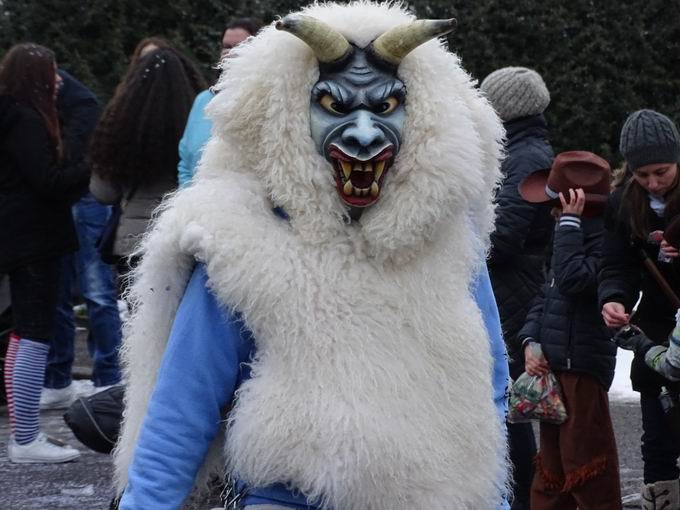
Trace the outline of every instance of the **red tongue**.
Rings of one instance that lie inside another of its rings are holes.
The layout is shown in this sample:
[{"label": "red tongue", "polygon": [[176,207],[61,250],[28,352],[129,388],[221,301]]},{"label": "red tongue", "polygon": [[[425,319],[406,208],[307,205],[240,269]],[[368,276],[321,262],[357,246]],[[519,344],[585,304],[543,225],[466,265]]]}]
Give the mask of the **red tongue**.
[{"label": "red tongue", "polygon": [[366,172],[352,171],[350,175],[350,180],[353,186],[360,188],[369,188],[374,180],[374,172],[370,171]]}]

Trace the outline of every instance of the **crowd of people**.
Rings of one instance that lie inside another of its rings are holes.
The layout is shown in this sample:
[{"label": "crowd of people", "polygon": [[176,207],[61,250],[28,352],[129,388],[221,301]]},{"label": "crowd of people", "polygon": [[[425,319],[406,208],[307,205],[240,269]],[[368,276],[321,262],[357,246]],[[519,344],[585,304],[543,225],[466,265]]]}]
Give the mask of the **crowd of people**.
[{"label": "crowd of people", "polygon": [[[121,383],[118,352],[121,342],[120,307],[128,271],[135,265],[135,249],[162,197],[176,189],[179,181],[187,180],[196,164],[201,145],[207,140],[211,128],[200,128],[200,142],[196,133],[209,92],[205,79],[190,59],[160,36],[142,39],[131,56],[129,66],[106,107],[80,82],[60,67],[51,49],[30,42],[10,47],[0,64],[0,124],[1,128],[0,217],[3,238],[13,246],[0,254],[0,271],[9,278],[14,327],[5,358],[4,375],[12,432],[7,454],[11,462],[65,462],[80,455],[76,449],[51,442],[39,427],[39,409],[66,409],[76,397],[90,395]],[[91,380],[73,380],[75,325],[73,298],[75,285],[85,304],[89,321],[88,348],[93,364]],[[222,41],[222,55],[258,30],[258,21],[239,18],[225,28]],[[105,249],[101,244],[107,235],[111,242]],[[195,100],[195,111],[187,124]]]},{"label": "crowd of people", "polygon": [[[643,432],[641,448],[644,465],[643,508],[680,509],[679,446],[659,395],[669,394],[676,402],[680,386],[672,349],[678,308],[671,295],[680,292],[677,270],[679,243],[664,234],[680,212],[680,136],[671,118],[652,110],[638,110],[622,121],[620,150],[624,163],[613,178],[609,163],[594,153],[575,150],[554,155],[544,114],[552,99],[543,78],[530,68],[510,67],[494,71],[479,86],[504,123],[506,156],[502,164],[503,180],[496,197],[496,227],[491,236],[488,268],[499,309],[512,379],[523,373],[540,376],[552,370],[560,385],[569,417],[563,425],[541,423],[539,449],[530,423],[508,423],[509,454],[513,467],[512,510],[621,509],[618,458],[607,393],[614,376],[617,346],[636,351],[631,373],[633,388],[640,393]],[[118,353],[121,342],[120,298],[125,296],[126,276],[139,262],[138,245],[163,197],[190,182],[212,128],[203,110],[214,94],[191,59],[161,37],[142,39],[131,57],[129,67],[106,107],[78,80],[59,67],[54,52],[32,42],[11,47],[0,63],[0,232],[8,244],[0,255],[0,272],[9,276],[14,328],[5,359],[5,376],[12,436],[7,450],[10,462],[67,462],[79,456],[77,449],[51,442],[39,427],[39,410],[67,407],[78,395],[88,395],[121,383]],[[89,321],[88,346],[94,365],[91,382],[72,380],[75,328],[72,297],[75,284],[86,305]],[[254,19],[239,19],[227,25],[221,40],[222,56],[261,28]]]},{"label": "crowd of people", "polygon": [[[675,124],[666,115],[650,110],[634,111],[621,126],[620,150],[624,163],[613,178],[607,161],[592,153],[573,151],[553,156],[543,114],[550,102],[550,94],[541,76],[527,68],[503,68],[489,75],[480,86],[505,123],[508,155],[503,164],[504,180],[498,194],[496,229],[492,234],[489,269],[501,316],[513,379],[525,371],[532,376],[554,371],[561,388],[570,418],[562,425],[541,422],[538,455],[530,423],[508,423],[510,454],[514,467],[514,509],[621,508],[617,452],[607,396],[614,377],[617,346],[637,351],[630,374],[634,390],[640,392],[643,434],[640,442],[644,465],[643,508],[680,508],[677,437],[659,399],[664,387],[677,399],[677,383],[653,370],[660,361],[645,363],[645,353],[653,346],[667,345],[676,324],[677,306],[659,281],[665,281],[673,293],[680,289],[677,271],[677,241],[664,234],[678,214],[680,139]],[[621,339],[615,333],[631,324],[636,342]],[[665,366],[672,362],[670,356],[664,358]]]}]

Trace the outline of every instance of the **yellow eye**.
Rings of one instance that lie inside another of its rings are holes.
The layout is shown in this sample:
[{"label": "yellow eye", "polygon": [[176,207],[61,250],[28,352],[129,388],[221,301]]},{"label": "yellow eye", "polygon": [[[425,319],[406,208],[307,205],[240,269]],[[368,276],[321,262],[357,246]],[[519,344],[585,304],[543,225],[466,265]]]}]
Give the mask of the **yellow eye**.
[{"label": "yellow eye", "polygon": [[342,115],[345,113],[343,110],[341,105],[337,102],[335,100],[331,95],[325,93],[319,100],[319,104],[327,111],[336,115]]},{"label": "yellow eye", "polygon": [[395,97],[391,96],[379,105],[376,109],[376,113],[383,114],[388,114],[393,112],[399,104],[399,100]]}]

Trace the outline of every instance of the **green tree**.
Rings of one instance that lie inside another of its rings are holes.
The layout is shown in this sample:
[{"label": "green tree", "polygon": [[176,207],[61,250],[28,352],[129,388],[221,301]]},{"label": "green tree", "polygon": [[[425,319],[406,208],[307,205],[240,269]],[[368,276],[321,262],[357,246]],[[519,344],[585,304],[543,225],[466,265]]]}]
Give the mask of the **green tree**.
[{"label": "green tree", "polygon": [[235,14],[235,10],[217,0],[176,0],[172,2],[140,2],[133,0],[54,0],[47,2],[40,0],[4,0],[0,8],[4,11],[0,23],[0,49],[5,50],[17,42],[31,41],[46,45],[55,51],[60,65],[75,75],[103,98],[109,97],[127,67],[129,57],[139,40],[152,35],[165,37],[174,45],[191,56],[205,71],[206,76],[212,74],[211,68],[219,55],[219,38],[227,18]]},{"label": "green tree", "polygon": [[[414,0],[409,4],[419,17],[458,17],[460,27],[450,38],[450,48],[461,56],[465,67],[480,80],[497,68],[512,65],[530,66],[542,74],[551,92],[552,102],[547,113],[556,150],[582,149],[595,151],[607,158],[616,159],[619,130],[629,112],[642,108],[658,109],[678,121],[680,110],[680,3],[663,0],[630,0],[619,3],[601,0],[452,0]],[[16,42],[31,40],[52,47],[57,53],[61,65],[87,84],[104,99],[110,95],[127,65],[129,56],[139,39],[151,35],[163,36],[200,63],[208,79],[215,77],[211,67],[218,57],[219,36],[227,19],[236,16],[256,16],[267,22],[307,3],[293,0],[241,0],[226,2],[215,0],[176,0],[172,2],[120,0],[0,0],[0,54]]]},{"label": "green tree", "polygon": [[[451,38],[451,48],[460,54],[469,71],[481,80],[494,69],[511,65],[519,65],[534,68],[543,76],[551,92],[552,102],[547,113],[556,150],[592,150],[610,159],[618,159],[618,136],[623,122],[628,114],[640,108],[654,108],[676,119],[680,110],[680,26],[675,22],[680,14],[680,3],[657,0],[634,0],[618,3],[600,0],[541,1],[532,0],[460,0],[455,3],[459,29]],[[433,15],[442,16],[451,10],[444,1],[431,0],[426,8]]]}]

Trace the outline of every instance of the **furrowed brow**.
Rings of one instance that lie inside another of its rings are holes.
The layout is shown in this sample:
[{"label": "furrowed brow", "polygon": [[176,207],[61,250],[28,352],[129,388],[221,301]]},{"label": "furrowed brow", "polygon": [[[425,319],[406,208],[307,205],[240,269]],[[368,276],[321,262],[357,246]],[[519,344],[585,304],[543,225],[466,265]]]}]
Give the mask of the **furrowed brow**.
[{"label": "furrowed brow", "polygon": [[329,94],[336,100],[342,104],[346,105],[350,105],[355,98],[355,93],[354,93],[341,85],[337,82],[332,80],[325,80],[327,81],[320,82],[315,85],[312,91],[313,96],[318,99],[320,97],[325,94]]},{"label": "furrowed brow", "polygon": [[388,98],[393,96],[400,100],[400,101],[404,99],[406,95],[406,86],[400,80],[394,79],[382,83],[378,86],[374,87],[367,92],[366,96],[370,103],[375,105],[383,102]]}]

